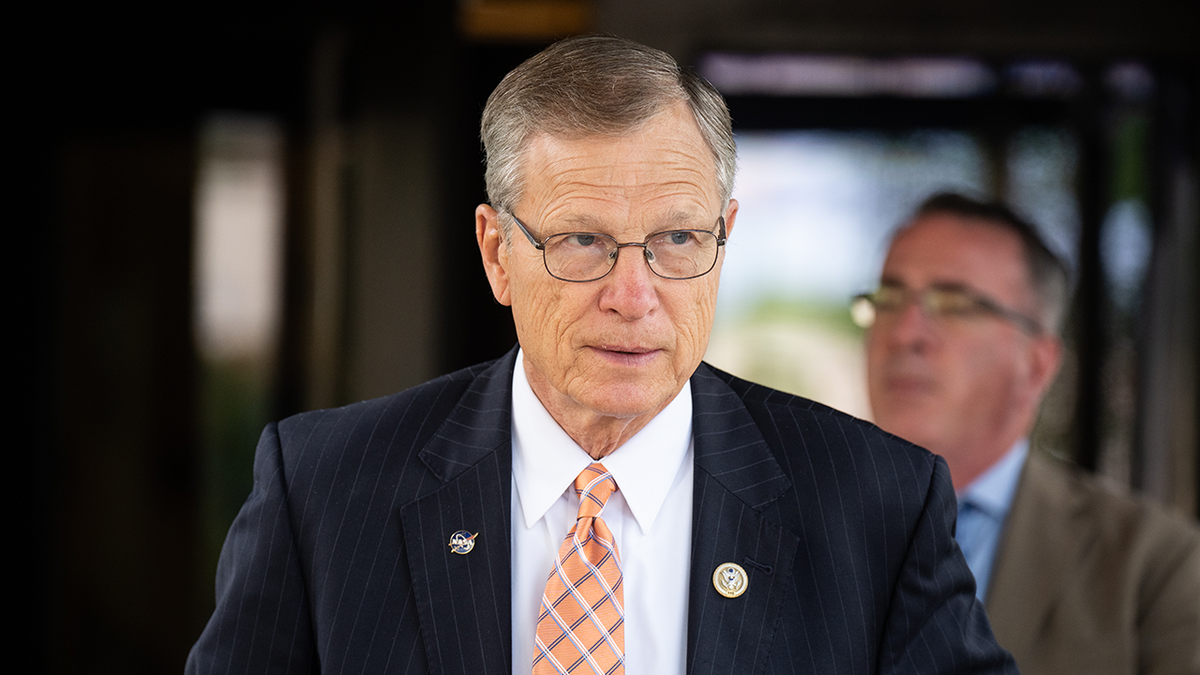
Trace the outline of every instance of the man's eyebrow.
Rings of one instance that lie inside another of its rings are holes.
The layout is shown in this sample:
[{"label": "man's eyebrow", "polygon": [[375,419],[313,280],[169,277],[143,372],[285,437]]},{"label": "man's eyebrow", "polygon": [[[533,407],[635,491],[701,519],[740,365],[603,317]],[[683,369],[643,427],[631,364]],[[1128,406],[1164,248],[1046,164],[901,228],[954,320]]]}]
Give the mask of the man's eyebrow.
[{"label": "man's eyebrow", "polygon": [[691,211],[671,211],[664,220],[665,224],[670,226],[687,225],[691,225],[697,222],[699,218],[695,212]]},{"label": "man's eyebrow", "polygon": [[589,213],[573,213],[556,219],[551,219],[551,223],[557,223],[558,226],[553,228],[555,231],[564,232],[568,231],[589,232],[604,232],[601,218]]},{"label": "man's eyebrow", "polygon": [[[552,229],[557,232],[585,232],[608,233],[611,228],[605,225],[612,225],[608,221],[593,214],[584,212],[565,215],[551,220],[558,225]],[[669,213],[663,218],[657,222],[652,232],[680,229],[716,229],[716,219],[711,223],[700,223],[696,214],[691,211],[675,211]]]},{"label": "man's eyebrow", "polygon": [[716,218],[712,222],[702,221],[702,216],[698,216],[694,211],[672,211],[656,222],[650,234],[674,230],[700,230],[716,232],[717,228],[717,222]]},{"label": "man's eyebrow", "polygon": [[975,294],[979,293],[977,290],[966,284],[961,282],[938,282],[936,281],[928,286],[931,288],[944,291],[952,291],[965,292]]},{"label": "man's eyebrow", "polygon": [[[954,281],[935,281],[924,287],[927,289],[934,289],[942,291],[948,291],[965,292],[975,294],[980,294],[977,290],[965,283]],[[880,286],[887,286],[908,289],[912,288],[902,281],[894,277],[884,275],[881,277]]]}]

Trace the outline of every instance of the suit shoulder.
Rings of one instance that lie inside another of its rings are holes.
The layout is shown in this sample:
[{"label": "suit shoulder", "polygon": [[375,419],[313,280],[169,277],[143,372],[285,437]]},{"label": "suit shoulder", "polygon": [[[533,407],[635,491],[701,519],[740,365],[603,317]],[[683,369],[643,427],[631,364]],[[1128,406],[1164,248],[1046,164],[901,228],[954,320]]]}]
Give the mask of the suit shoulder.
[{"label": "suit shoulder", "polygon": [[1070,494],[1077,499],[1086,500],[1090,506],[1105,513],[1106,517],[1124,518],[1161,517],[1171,517],[1164,508],[1141,495],[1130,492],[1117,483],[1101,475],[1094,474],[1069,461],[1043,453],[1031,452],[1029,459],[1030,469],[1049,489]]},{"label": "suit shoulder", "polygon": [[1152,547],[1183,548],[1200,550],[1200,526],[1144,496],[1127,492],[1105,478],[1096,476],[1069,462],[1040,454],[1030,454],[1030,475],[1026,480],[1038,487],[1032,489],[1066,495],[1075,505],[1074,511],[1094,521],[1100,529],[1101,537],[1112,545],[1127,546],[1132,542],[1140,540]]},{"label": "suit shoulder", "polygon": [[[1004,545],[1005,563],[997,567],[997,575],[1008,575],[1007,587],[1017,588],[1031,579],[1062,579],[1076,607],[1093,606],[1113,609],[1093,614],[1063,613],[1087,628],[1089,635],[1100,635],[1133,628],[1135,616],[1138,629],[1160,637],[1143,647],[1138,659],[1170,663],[1190,662],[1200,656],[1195,637],[1200,629],[1200,526],[1143,497],[1128,494],[1072,464],[1031,452],[1014,501]],[[1005,607],[1006,622],[1020,621],[1017,607]],[[1051,561],[1050,566],[1030,567],[1024,560]],[[1116,622],[1124,618],[1129,622],[1118,627]],[[1177,650],[1183,645],[1187,655]]]}]

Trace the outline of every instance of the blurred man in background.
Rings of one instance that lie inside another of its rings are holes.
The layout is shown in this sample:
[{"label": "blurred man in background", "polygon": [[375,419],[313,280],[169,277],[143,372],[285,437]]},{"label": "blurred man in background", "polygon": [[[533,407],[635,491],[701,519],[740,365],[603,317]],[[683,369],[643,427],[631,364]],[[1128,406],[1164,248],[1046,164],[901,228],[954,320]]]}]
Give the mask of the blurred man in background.
[{"label": "blurred man in background", "polygon": [[877,423],[886,430],[927,448],[947,459],[958,499],[957,539],[977,580],[976,596],[984,602],[999,642],[1013,653],[1025,675],[1081,673],[1200,673],[1200,529],[1147,504],[1106,490],[1095,479],[1028,447],[1040,403],[1058,371],[1062,350],[1059,333],[1067,304],[1068,274],[1064,263],[1047,248],[1035,228],[1001,204],[979,202],[954,194],[940,194],[927,199],[891,242],[877,291],[855,298],[855,321],[867,328],[868,394]]}]

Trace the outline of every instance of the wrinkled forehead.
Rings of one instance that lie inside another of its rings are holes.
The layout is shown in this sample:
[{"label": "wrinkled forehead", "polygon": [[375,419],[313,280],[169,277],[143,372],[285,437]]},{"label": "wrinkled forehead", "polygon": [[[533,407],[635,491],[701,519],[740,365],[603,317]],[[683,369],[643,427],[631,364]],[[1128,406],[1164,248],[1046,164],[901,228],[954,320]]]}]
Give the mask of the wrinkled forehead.
[{"label": "wrinkled forehead", "polygon": [[635,203],[656,199],[660,204],[677,206],[690,201],[702,213],[708,213],[719,193],[715,163],[694,122],[683,115],[662,115],[636,131],[623,135],[594,135],[566,138],[543,134],[527,145],[523,161],[524,197],[545,206],[563,199],[596,199]]}]

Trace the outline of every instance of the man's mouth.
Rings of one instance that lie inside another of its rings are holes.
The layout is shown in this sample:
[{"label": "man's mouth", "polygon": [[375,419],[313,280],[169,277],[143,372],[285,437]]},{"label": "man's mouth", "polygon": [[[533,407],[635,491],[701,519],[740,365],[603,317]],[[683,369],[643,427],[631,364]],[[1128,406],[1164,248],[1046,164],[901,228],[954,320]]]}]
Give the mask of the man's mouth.
[{"label": "man's mouth", "polygon": [[642,365],[651,361],[662,350],[641,346],[619,345],[609,345],[595,345],[591,348],[607,359],[611,361],[625,365]]},{"label": "man's mouth", "polygon": [[925,377],[906,375],[897,375],[886,378],[886,386],[888,390],[894,393],[902,395],[914,395],[927,394],[933,391],[934,387],[934,383]]}]

